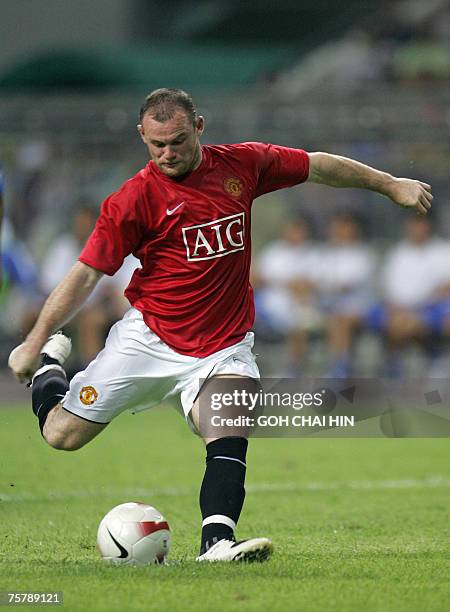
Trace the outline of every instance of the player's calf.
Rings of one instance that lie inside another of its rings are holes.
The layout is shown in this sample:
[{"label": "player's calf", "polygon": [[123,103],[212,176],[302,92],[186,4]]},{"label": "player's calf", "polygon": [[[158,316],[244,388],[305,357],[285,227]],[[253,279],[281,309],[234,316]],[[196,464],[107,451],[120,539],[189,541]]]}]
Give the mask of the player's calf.
[{"label": "player's calf", "polygon": [[243,506],[245,495],[246,452],[248,443],[247,439],[240,437],[224,437],[208,443],[206,447],[207,454],[206,461],[206,468],[200,494],[200,504],[202,515],[202,529],[200,553],[196,561],[265,561],[272,552],[272,542],[266,538],[257,538],[236,542],[234,532]]},{"label": "player's calf", "polygon": [[[200,505],[202,516],[202,529],[199,561],[263,561],[271,555],[272,543],[266,538],[258,538],[235,543],[235,531],[245,499],[246,455],[250,430],[248,426],[226,427],[208,427],[208,408],[213,406],[212,400],[226,393],[244,389],[254,391],[259,389],[259,383],[253,379],[231,374],[213,377],[203,387],[199,398],[195,403],[191,414],[193,422],[206,444],[206,467],[200,493]],[[225,420],[241,415],[243,408],[237,404],[232,406],[222,406],[221,415]],[[200,420],[200,407],[201,403],[203,408],[203,418]]]},{"label": "player's calf", "polygon": [[42,349],[42,359],[41,366],[33,376],[32,385],[32,402],[33,412],[37,416],[41,432],[45,440],[54,448],[60,450],[76,450],[82,447],[100,432],[107,425],[88,421],[71,413],[63,408],[60,402],[70,387],[62,365],[70,354],[71,346],[71,340],[59,333],[52,335]]},{"label": "player's calf", "polygon": [[34,413],[38,419],[40,429],[42,434],[49,413],[61,400],[65,395],[69,388],[69,384],[67,380],[66,374],[62,366],[71,352],[71,340],[61,333],[58,333],[51,336],[41,351],[41,366],[35,373],[32,379],[32,408]]},{"label": "player's calf", "polygon": [[41,351],[41,366],[34,375],[32,381],[32,410],[37,417],[42,436],[53,448],[64,450],[74,450],[79,447],[68,438],[66,431],[56,426],[57,419],[53,418],[62,409],[59,403],[69,389],[69,385],[65,371],[62,366],[71,352],[71,340],[60,332],[51,336]]},{"label": "player's calf", "polygon": [[106,424],[93,423],[85,420],[69,412],[58,403],[49,413],[43,429],[43,436],[49,445],[58,450],[72,451],[80,449],[84,446],[106,427]]},{"label": "player's calf", "polygon": [[226,437],[214,441],[207,444],[206,469],[200,492],[200,506],[202,514],[202,533],[200,553],[201,555],[213,545],[222,539],[233,540],[236,526],[243,506],[245,495],[246,452],[248,443],[246,439],[237,437]]}]

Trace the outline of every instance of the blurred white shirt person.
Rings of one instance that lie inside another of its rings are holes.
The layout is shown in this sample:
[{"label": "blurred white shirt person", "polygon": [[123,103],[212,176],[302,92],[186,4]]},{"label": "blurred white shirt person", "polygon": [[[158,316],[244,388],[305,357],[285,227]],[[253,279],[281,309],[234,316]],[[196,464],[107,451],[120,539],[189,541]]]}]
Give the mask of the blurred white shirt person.
[{"label": "blurred white shirt person", "polygon": [[296,218],[286,225],[280,238],[265,247],[257,259],[253,281],[256,287],[256,298],[257,320],[260,324],[266,325],[276,333],[286,336],[288,346],[289,370],[290,374],[298,374],[304,360],[307,347],[308,333],[321,326],[321,319],[315,289],[315,273],[317,266],[318,252],[317,247],[310,237],[310,228],[306,219]]},{"label": "blurred white shirt person", "polygon": [[450,314],[450,244],[432,234],[432,227],[430,218],[412,217],[405,223],[405,239],[389,251],[383,266],[381,278],[384,302],[384,306],[379,315],[379,325],[385,330],[388,350],[387,373],[398,377],[402,372],[401,357],[401,349],[412,342],[420,342],[432,360],[440,356],[441,346]]},{"label": "blurred white shirt person", "polygon": [[440,287],[444,284],[450,282],[450,247],[444,240],[434,237],[421,237],[410,231],[411,239],[403,241],[391,250],[385,263],[383,274],[383,291],[386,302],[392,306],[409,311],[413,311],[435,301]]},{"label": "blurred white shirt person", "polygon": [[328,226],[328,241],[321,251],[316,275],[322,309],[327,322],[327,341],[330,360],[328,376],[334,378],[347,377],[351,372],[351,351],[356,332],[360,329],[373,298],[371,284],[375,266],[375,259],[372,249],[362,241],[360,222],[353,216],[346,213],[335,215]]}]

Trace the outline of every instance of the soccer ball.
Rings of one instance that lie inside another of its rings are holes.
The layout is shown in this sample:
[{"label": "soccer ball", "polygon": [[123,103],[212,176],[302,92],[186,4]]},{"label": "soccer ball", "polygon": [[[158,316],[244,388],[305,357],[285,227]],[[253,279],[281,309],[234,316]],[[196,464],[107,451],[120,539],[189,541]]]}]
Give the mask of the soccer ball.
[{"label": "soccer ball", "polygon": [[97,535],[97,547],[104,561],[115,564],[134,565],[160,564],[165,562],[170,546],[170,528],[161,513],[153,507],[143,503],[133,502],[127,502],[119,505],[110,510],[104,517],[100,523]]}]

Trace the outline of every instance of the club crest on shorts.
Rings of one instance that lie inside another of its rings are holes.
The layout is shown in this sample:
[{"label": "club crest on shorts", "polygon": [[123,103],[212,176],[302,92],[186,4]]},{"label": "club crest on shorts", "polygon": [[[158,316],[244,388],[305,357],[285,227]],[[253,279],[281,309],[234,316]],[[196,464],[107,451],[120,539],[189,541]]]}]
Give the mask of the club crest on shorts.
[{"label": "club crest on shorts", "polygon": [[230,195],[234,197],[238,197],[242,194],[243,188],[243,183],[239,178],[235,177],[229,177],[224,180],[224,188]]},{"label": "club crest on shorts", "polygon": [[81,402],[85,405],[89,406],[93,404],[98,398],[98,393],[93,386],[86,386],[81,389],[79,397]]}]

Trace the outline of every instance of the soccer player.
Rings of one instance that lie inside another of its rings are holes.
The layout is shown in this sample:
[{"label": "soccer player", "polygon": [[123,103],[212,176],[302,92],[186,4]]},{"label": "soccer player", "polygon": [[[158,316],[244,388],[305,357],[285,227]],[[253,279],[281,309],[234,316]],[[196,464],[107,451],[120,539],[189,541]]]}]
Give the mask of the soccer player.
[{"label": "soccer player", "polygon": [[[250,256],[250,211],[253,200],[264,193],[295,185],[307,180],[337,187],[367,188],[390,198],[394,203],[425,215],[432,202],[431,187],[419,181],[394,177],[350,159],[324,153],[307,153],[303,150],[253,142],[230,145],[202,146],[199,141],[204,128],[204,118],[197,115],[191,96],[178,89],[160,89],[149,94],[141,109],[138,130],[149,151],[151,162],[104,201],[97,224],[73,268],[49,296],[32,331],[10,355],[9,365],[20,382],[32,379],[32,406],[45,440],[56,449],[75,450],[92,440],[113,418],[128,407],[148,406],[150,396],[154,401],[179,393],[187,421],[199,432],[199,380],[224,375],[256,380],[260,376],[252,353],[254,306],[249,278]],[[206,469],[199,496],[203,520],[199,561],[263,560],[271,554],[273,544],[266,537],[235,542],[234,531],[244,502],[247,441],[245,436],[206,437]],[[68,383],[62,366],[70,351],[70,340],[61,334],[50,335],[65,324],[85,301],[103,274],[113,275],[130,252],[139,259],[142,267],[135,271],[125,293],[132,307],[112,328],[102,352]]]}]

